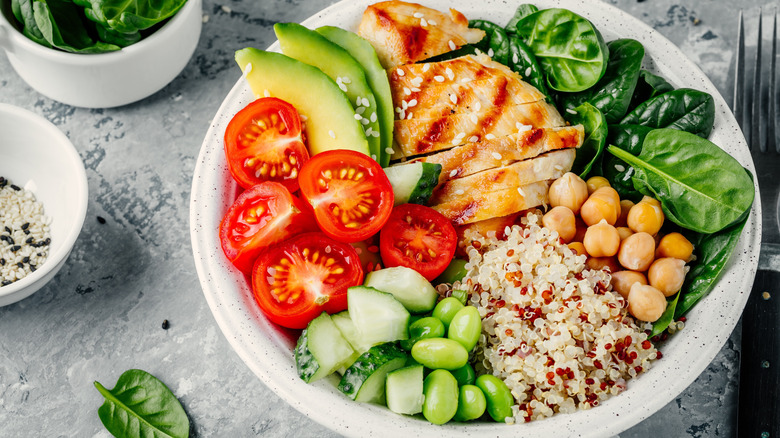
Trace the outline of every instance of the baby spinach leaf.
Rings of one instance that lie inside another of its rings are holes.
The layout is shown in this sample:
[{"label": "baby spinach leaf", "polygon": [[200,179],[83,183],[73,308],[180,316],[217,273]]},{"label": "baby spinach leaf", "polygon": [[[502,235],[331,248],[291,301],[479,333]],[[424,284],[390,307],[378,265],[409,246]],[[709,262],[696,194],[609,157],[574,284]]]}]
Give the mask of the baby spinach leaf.
[{"label": "baby spinach leaf", "polygon": [[509,40],[507,35],[503,28],[487,20],[469,20],[469,27],[480,29],[485,31],[486,35],[481,41],[475,44],[478,49],[489,54],[493,60],[507,66],[509,58]]},{"label": "baby spinach leaf", "polygon": [[121,33],[109,28],[104,27],[101,23],[95,23],[95,27],[100,40],[112,44],[114,44],[120,47],[126,47],[140,41],[142,35],[138,31],[131,33]]},{"label": "baby spinach leaf", "polygon": [[675,318],[679,318],[685,314],[711,291],[724,270],[738,242],[748,218],[746,215],[741,221],[719,232],[712,234],[706,234],[687,232],[686,237],[693,243],[696,259],[691,265],[691,270],[687,273],[682,290],[682,297],[675,311]]},{"label": "baby spinach leaf", "polygon": [[132,1],[122,0],[77,0],[76,3],[85,8],[85,13],[89,19],[103,24],[107,27],[121,33],[132,33],[149,28],[174,15],[184,4],[187,0],[136,0]]},{"label": "baby spinach leaf", "polygon": [[[634,173],[634,169],[624,161],[616,157],[606,150],[603,155],[602,174],[610,183],[613,188],[620,194],[621,199],[630,199],[636,201],[640,200],[643,196],[634,187],[631,177]],[[642,144],[645,137],[653,128],[640,125],[610,125],[608,131],[607,144],[613,145],[634,155],[639,155],[642,149]]]},{"label": "baby spinach leaf", "polygon": [[22,14],[21,7],[19,0],[11,0],[11,8],[12,14],[19,24],[24,22],[24,18]]},{"label": "baby spinach leaf", "polygon": [[744,169],[736,160],[711,142],[692,134],[672,129],[658,129],[646,134],[641,153],[637,156],[614,146],[609,146],[608,150],[614,155],[631,165],[635,171],[631,178],[635,188],[642,194],[654,197],[660,201],[667,219],[688,230],[709,234],[717,232],[742,219],[752,204],[755,194],[753,182]]},{"label": "baby spinach leaf", "polygon": [[646,70],[641,70],[639,76],[637,84],[630,104],[630,108],[634,108],[643,102],[662,94],[674,90],[674,87],[663,78]]},{"label": "baby spinach leaf", "polygon": [[552,102],[552,98],[545,84],[544,74],[534,55],[532,50],[518,36],[509,36],[509,67],[523,77],[523,80],[535,87],[546,96],[548,100]]},{"label": "baby spinach leaf", "polygon": [[587,19],[569,10],[554,8],[539,11],[525,17],[517,23],[517,35],[523,39],[533,51],[539,63],[546,75],[549,87],[557,91],[570,92],[577,92],[585,90],[596,84],[605,73],[608,59],[608,49],[600,33]]},{"label": "baby spinach leaf", "polygon": [[675,318],[675,313],[681,293],[678,291],[672,300],[667,300],[667,305],[665,310],[661,317],[653,323],[653,327],[651,332],[650,337],[658,335],[664,332]]},{"label": "baby spinach leaf", "polygon": [[190,422],[180,403],[168,388],[159,380],[147,372],[136,369],[132,369],[123,373],[119,378],[115,387],[111,390],[107,389],[97,381],[93,383],[106,400],[98,410],[98,414],[103,424],[110,433],[117,437],[158,437],[187,438],[189,434]]},{"label": "baby spinach leaf", "polygon": [[594,106],[586,102],[575,108],[576,114],[567,113],[567,120],[573,125],[582,124],[585,132],[585,138],[581,146],[577,149],[575,160],[572,167],[572,172],[577,173],[584,179],[591,170],[593,165],[598,161],[604,149],[608,131],[607,124],[604,115]]},{"label": "baby spinach leaf", "polygon": [[47,47],[51,47],[44,37],[35,20],[33,5],[33,0],[14,0],[15,4],[12,3],[13,14],[19,21],[22,28],[22,33],[28,38],[37,43]]},{"label": "baby spinach leaf", "polygon": [[593,87],[578,93],[562,94],[559,101],[563,109],[574,109],[584,102],[588,102],[600,110],[606,119],[607,123],[613,124],[621,120],[627,112],[638,80],[645,51],[641,43],[632,39],[618,39],[607,44],[609,51],[609,59],[605,74]]},{"label": "baby spinach leaf", "polygon": [[672,128],[692,133],[704,138],[708,137],[713,127],[715,115],[715,109],[713,97],[707,93],[691,89],[684,88],[667,92],[642,103],[629,113],[621,120],[619,124],[635,124],[658,128]]},{"label": "baby spinach leaf", "polygon": [[66,51],[76,53],[100,53],[119,50],[119,46],[94,40],[88,33],[80,15],[81,9],[73,3],[67,0],[33,0],[33,12],[35,21],[43,37],[50,46]]},{"label": "baby spinach leaf", "polygon": [[519,21],[529,15],[539,11],[539,8],[532,4],[520,4],[517,8],[513,16],[504,28],[506,33],[511,36],[517,32],[516,26]]}]

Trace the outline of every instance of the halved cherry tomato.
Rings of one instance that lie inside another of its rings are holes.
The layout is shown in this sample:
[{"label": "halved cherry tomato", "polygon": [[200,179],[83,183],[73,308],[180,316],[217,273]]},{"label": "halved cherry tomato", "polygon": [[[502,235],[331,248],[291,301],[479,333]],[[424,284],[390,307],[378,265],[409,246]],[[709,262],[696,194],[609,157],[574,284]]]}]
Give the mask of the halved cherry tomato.
[{"label": "halved cherry tomato", "polygon": [[403,204],[394,208],[387,223],[380,233],[380,249],[382,260],[386,267],[403,266],[414,269],[430,281],[442,273],[452,260],[456,248],[457,240],[456,232],[450,221],[444,216],[431,208],[415,204]]},{"label": "halved cherry tomato", "polygon": [[229,260],[241,271],[249,273],[256,259],[265,248],[299,233],[317,230],[317,226],[309,206],[289,192],[283,185],[273,182],[263,182],[241,193],[225,215],[220,225],[219,234],[223,251]]},{"label": "halved cherry tomato", "polygon": [[309,154],[304,144],[299,114],[293,106],[286,102],[277,98],[266,97],[255,100],[237,113],[229,123],[225,133],[225,150],[230,172],[238,183],[245,189],[265,181],[273,181],[281,183],[292,193],[298,190],[297,178],[302,166],[309,158]]},{"label": "halved cherry tomato", "polygon": [[352,242],[351,244],[355,249],[360,259],[360,263],[365,275],[372,271],[382,269],[382,264],[379,247],[379,235],[378,233],[364,240],[356,242]]},{"label": "halved cherry tomato", "polygon": [[379,231],[388,219],[394,202],[394,197],[391,185],[380,165],[365,154],[349,150],[332,150],[316,154],[302,167],[299,178],[301,192],[305,200],[313,207],[316,220],[323,232],[334,239],[344,242],[356,242],[367,238]]},{"label": "halved cherry tomato", "polygon": [[288,328],[305,328],[309,322],[322,312],[335,313],[347,309],[347,288],[363,283],[363,274],[357,254],[352,246],[332,239],[321,233],[305,233],[283,242],[260,255],[255,263],[252,274],[252,285],[255,298],[259,306],[271,321]]}]

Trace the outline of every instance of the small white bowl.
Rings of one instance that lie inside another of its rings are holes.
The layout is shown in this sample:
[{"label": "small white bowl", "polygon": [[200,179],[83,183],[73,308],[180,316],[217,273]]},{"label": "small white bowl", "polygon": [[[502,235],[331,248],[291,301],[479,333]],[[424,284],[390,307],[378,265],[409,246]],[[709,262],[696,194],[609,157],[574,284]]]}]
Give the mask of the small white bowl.
[{"label": "small white bowl", "polygon": [[99,54],[81,54],[69,53],[45,47],[27,38],[11,23],[15,22],[8,2],[0,1],[0,47],[4,49],[12,66],[24,81],[43,95],[63,103],[78,107],[97,108],[106,108],[124,105],[138,101],[158,91],[173,80],[184,68],[194,52],[201,32],[202,22],[201,0],[188,0],[182,8],[162,27],[144,39],[119,51]]},{"label": "small white bowl", "polygon": [[82,228],[87,210],[88,196],[87,178],[83,162],[75,148],[63,132],[43,117],[24,109],[0,103],[0,175],[10,180],[13,184],[31,191],[44,208],[44,214],[52,218],[50,226],[51,241],[48,257],[37,270],[9,285],[0,286],[0,306],[11,304],[29,296],[50,281],[64,264]]}]

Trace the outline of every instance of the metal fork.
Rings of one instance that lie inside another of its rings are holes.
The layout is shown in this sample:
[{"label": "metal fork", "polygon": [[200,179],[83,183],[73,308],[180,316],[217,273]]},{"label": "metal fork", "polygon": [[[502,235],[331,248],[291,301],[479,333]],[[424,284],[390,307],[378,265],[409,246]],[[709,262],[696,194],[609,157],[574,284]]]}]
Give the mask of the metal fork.
[{"label": "metal fork", "polygon": [[763,209],[762,244],[759,267],[751,294],[742,317],[742,343],[740,361],[739,403],[737,434],[746,437],[774,437],[780,434],[780,403],[778,393],[780,386],[780,227],[778,223],[778,195],[780,191],[780,145],[777,138],[778,130],[778,99],[776,69],[777,41],[777,11],[775,11],[772,29],[772,43],[768,71],[762,62],[762,14],[759,8],[758,35],[752,82],[746,81],[744,27],[742,10],[739,14],[738,41],[736,58],[733,112],[746,137],[756,169]]}]

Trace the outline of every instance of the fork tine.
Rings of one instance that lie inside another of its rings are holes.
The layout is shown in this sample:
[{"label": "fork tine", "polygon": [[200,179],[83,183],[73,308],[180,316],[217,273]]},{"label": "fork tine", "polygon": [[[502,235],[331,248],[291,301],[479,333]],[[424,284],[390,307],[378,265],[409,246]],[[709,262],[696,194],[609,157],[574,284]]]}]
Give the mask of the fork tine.
[{"label": "fork tine", "polygon": [[732,107],[734,115],[744,133],[745,129],[744,116],[745,112],[744,77],[745,73],[744,38],[743,11],[739,10],[738,34],[737,47],[735,56],[736,60],[735,74],[734,93]]},{"label": "fork tine", "polygon": [[776,66],[777,44],[777,8],[774,15],[772,31],[772,48],[770,62],[769,89],[768,97],[769,103],[767,125],[768,149],[780,154],[780,145],[777,140],[777,128],[778,124],[777,113],[777,102],[778,96],[777,89]]},{"label": "fork tine", "polygon": [[760,126],[762,121],[761,112],[761,75],[762,41],[762,12],[760,7],[757,30],[758,34],[756,50],[752,96],[752,107],[751,116],[752,120],[750,125],[751,129],[750,144],[754,149],[757,145],[761,152],[766,152],[766,143],[761,136],[761,131]]}]

